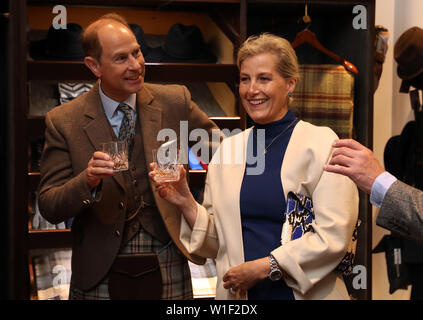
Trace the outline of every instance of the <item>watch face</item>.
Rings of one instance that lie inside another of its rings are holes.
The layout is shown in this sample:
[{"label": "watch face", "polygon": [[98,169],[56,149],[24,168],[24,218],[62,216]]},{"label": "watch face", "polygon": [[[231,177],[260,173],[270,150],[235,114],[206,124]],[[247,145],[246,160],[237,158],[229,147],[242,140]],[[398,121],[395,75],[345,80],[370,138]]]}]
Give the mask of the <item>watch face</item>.
[{"label": "watch face", "polygon": [[272,270],[269,275],[270,280],[275,281],[277,281],[281,279],[282,274],[280,270]]}]

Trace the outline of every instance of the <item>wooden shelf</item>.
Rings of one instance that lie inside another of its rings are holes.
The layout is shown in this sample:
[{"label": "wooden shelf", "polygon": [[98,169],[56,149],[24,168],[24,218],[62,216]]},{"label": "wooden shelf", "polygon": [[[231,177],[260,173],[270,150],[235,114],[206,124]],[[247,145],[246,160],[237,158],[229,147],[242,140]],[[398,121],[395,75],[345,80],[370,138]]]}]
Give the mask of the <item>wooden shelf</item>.
[{"label": "wooden shelf", "polygon": [[29,230],[28,235],[28,242],[29,240],[28,249],[37,249],[60,248],[72,248],[72,237],[70,229],[54,229],[52,230]]},{"label": "wooden shelf", "polygon": [[40,182],[40,173],[38,172],[32,172],[28,173],[28,183],[29,191],[36,191]]},{"label": "wooden shelf", "polygon": [[[175,4],[185,4],[194,5],[202,4],[206,5],[215,4],[239,4],[241,0],[175,0],[171,1],[167,0],[126,0],[123,5],[122,0],[88,0],[82,1],[66,0],[62,0],[59,4],[66,5],[73,5],[96,6],[116,6],[123,7],[134,6],[138,7],[143,6],[152,6],[161,7],[169,5],[170,3]],[[27,0],[28,5],[57,5],[57,0]]]},{"label": "wooden shelf", "polygon": [[[164,81],[168,82],[189,81],[214,82],[226,82],[230,79],[236,79],[238,75],[237,67],[233,64],[214,64],[174,63],[146,63],[146,72],[145,81]],[[30,60],[27,63],[27,75],[28,81],[78,81],[97,80],[92,73],[84,64],[82,61],[52,61]]]}]

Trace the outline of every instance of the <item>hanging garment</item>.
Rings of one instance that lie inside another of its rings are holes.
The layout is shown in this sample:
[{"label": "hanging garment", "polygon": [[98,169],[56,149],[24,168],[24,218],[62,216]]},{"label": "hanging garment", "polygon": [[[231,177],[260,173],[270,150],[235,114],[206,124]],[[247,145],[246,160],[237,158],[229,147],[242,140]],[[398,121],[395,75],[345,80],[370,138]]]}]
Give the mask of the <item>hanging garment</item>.
[{"label": "hanging garment", "polygon": [[406,290],[408,285],[411,284],[411,273],[410,269],[407,265],[404,260],[404,249],[403,238],[392,235],[385,235],[373,250],[373,253],[378,253],[385,252],[385,256],[386,260],[388,277],[390,285],[389,293],[392,294],[398,289],[402,289]]},{"label": "hanging garment", "polygon": [[[394,136],[389,139],[385,147],[384,154],[384,161],[385,169],[390,172],[398,179],[418,189],[423,190],[423,167],[420,160],[420,153],[421,129],[416,121],[409,121],[406,125],[399,136]],[[423,245],[404,238],[401,238],[402,242],[403,258],[405,266],[409,269],[410,277],[410,284],[412,285],[411,300],[423,300]]]},{"label": "hanging garment", "polygon": [[300,65],[299,71],[300,76],[299,82],[294,93],[294,98],[292,108],[296,113],[298,118],[318,126],[326,126],[331,128],[341,138],[351,138],[353,129],[354,89],[354,76],[350,73],[341,65]]},{"label": "hanging garment", "polygon": [[59,104],[58,94],[57,89],[57,84],[49,82],[43,81],[36,82],[32,81],[28,83],[29,93],[29,116],[45,116],[45,114]]}]

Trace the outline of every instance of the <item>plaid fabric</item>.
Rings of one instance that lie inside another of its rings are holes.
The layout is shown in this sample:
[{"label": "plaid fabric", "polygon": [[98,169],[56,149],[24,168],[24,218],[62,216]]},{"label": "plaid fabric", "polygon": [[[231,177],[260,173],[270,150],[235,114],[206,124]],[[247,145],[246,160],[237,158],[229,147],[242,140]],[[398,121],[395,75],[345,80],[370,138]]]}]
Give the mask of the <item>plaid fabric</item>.
[{"label": "plaid fabric", "polygon": [[318,126],[326,126],[331,128],[341,138],[351,138],[353,127],[354,91],[354,77],[343,66],[333,65],[301,65],[299,70],[300,74],[300,79],[294,94],[294,99],[292,108],[297,115],[299,119],[306,121]]},{"label": "plaid fabric", "polygon": [[191,262],[188,262],[191,273],[194,298],[215,298],[216,292],[216,288],[217,274],[214,260],[210,259],[207,259],[205,265],[197,265]]},{"label": "plaid fabric", "polygon": [[[132,238],[125,247],[121,249],[120,253],[130,253],[153,252],[157,252],[162,276],[162,280],[163,290],[161,299],[171,300],[176,299],[192,299],[193,295],[190,272],[187,260],[178,250],[172,241],[165,245],[154,238],[141,228],[137,235]],[[87,292],[82,291],[76,288],[71,285],[69,299],[76,300],[106,300],[110,299],[108,291],[108,276],[93,289]]]}]

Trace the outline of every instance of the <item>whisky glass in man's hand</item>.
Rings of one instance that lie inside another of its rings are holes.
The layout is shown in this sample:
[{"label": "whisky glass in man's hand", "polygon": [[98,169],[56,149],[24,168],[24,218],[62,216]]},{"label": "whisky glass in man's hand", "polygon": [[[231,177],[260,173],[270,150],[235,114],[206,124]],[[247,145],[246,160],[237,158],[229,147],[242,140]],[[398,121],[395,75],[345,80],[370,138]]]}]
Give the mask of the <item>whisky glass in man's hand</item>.
[{"label": "whisky glass in man's hand", "polygon": [[129,166],[128,159],[128,146],[126,141],[111,141],[113,142],[101,143],[101,151],[108,154],[111,158],[114,163],[114,168],[112,169],[116,172],[124,171],[128,170]]}]

